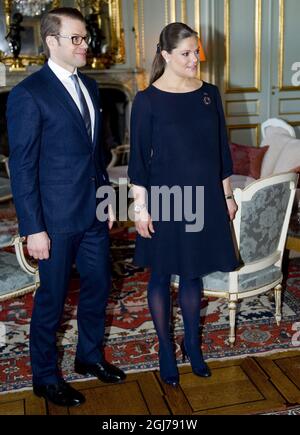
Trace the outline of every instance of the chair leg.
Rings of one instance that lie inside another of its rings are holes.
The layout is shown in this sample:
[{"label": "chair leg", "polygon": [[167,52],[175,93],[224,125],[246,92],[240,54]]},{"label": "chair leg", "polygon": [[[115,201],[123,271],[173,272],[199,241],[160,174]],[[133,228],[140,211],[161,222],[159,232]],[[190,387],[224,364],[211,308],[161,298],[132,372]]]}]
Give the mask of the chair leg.
[{"label": "chair leg", "polygon": [[268,298],[269,302],[273,303],[274,301],[275,303],[275,298],[273,289],[271,290],[269,290],[266,294]]},{"label": "chair leg", "polygon": [[229,301],[228,305],[229,311],[230,330],[229,333],[229,342],[231,347],[234,345],[235,341],[235,323],[237,306],[237,302],[235,301]]},{"label": "chair leg", "polygon": [[281,298],[282,288],[281,284],[279,284],[274,288],[275,304],[276,308],[275,315],[276,322],[278,326],[279,326],[281,319]]}]

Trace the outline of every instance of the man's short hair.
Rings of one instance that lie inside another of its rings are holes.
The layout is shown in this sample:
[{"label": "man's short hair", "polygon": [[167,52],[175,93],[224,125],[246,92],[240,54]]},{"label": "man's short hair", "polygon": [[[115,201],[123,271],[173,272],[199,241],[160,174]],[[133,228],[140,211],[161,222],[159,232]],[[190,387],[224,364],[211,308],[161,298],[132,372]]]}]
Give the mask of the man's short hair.
[{"label": "man's short hair", "polygon": [[43,44],[44,52],[47,58],[51,57],[50,56],[50,51],[46,41],[47,36],[59,34],[61,26],[61,17],[66,17],[81,21],[85,24],[85,20],[83,16],[79,10],[74,8],[68,7],[62,7],[60,8],[56,8],[49,11],[42,15],[41,22],[41,27],[40,31]]}]

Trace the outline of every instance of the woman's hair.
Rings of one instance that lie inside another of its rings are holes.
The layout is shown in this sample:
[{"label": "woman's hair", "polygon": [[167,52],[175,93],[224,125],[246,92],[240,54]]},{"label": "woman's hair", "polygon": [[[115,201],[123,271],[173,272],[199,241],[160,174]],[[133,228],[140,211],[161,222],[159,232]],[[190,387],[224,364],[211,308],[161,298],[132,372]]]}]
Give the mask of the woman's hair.
[{"label": "woman's hair", "polygon": [[41,19],[41,36],[43,44],[44,52],[47,58],[50,58],[50,53],[49,48],[46,42],[47,36],[59,34],[61,26],[61,18],[66,17],[81,21],[85,24],[85,20],[83,16],[80,11],[74,8],[68,7],[63,7],[59,8],[56,8],[44,14]]},{"label": "woman's hair", "polygon": [[157,51],[154,59],[152,64],[152,68],[150,76],[150,85],[158,79],[164,72],[166,63],[161,53],[162,49],[170,53],[178,46],[181,41],[192,36],[196,37],[199,35],[195,31],[185,24],[180,22],[175,22],[167,25],[162,31],[160,35],[159,42],[157,45]]}]

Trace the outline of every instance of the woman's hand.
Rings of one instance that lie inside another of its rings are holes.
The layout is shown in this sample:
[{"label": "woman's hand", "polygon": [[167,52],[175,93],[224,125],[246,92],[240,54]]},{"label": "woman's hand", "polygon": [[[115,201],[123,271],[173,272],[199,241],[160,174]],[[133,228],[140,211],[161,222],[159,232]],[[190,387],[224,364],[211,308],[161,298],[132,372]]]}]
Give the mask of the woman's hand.
[{"label": "woman's hand", "polygon": [[233,198],[231,199],[226,199],[227,207],[229,216],[231,221],[235,218],[236,213],[238,209],[238,207],[234,199]]},{"label": "woman's hand", "polygon": [[114,213],[113,208],[111,204],[109,204],[108,207],[108,222],[109,230],[111,230],[113,226],[115,221],[116,221],[116,218]]},{"label": "woman's hand", "polygon": [[151,233],[154,233],[153,223],[151,217],[148,212],[146,208],[142,210],[140,211],[142,212],[136,213],[134,214],[135,228],[139,235],[145,238],[152,238]]}]

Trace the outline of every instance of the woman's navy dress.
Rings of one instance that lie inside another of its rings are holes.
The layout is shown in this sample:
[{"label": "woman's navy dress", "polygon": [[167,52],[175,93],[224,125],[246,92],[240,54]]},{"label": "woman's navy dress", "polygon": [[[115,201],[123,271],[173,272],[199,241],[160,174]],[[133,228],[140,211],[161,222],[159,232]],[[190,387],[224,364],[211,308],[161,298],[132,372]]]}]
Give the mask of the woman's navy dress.
[{"label": "woman's navy dress", "polygon": [[[187,93],[173,93],[160,90],[152,85],[145,90],[137,93],[132,107],[131,124],[131,148],[128,175],[132,184],[143,186],[150,192],[151,187],[191,186],[193,208],[196,204],[196,186],[204,186],[204,206],[201,210],[204,214],[203,229],[196,232],[186,232],[186,225],[192,223],[189,218],[178,222],[173,212],[169,221],[163,221],[161,213],[153,224],[155,232],[150,240],[137,235],[134,263],[139,266],[149,267],[155,272],[161,274],[176,274],[190,278],[199,277],[215,271],[233,271],[238,265],[233,243],[230,223],[222,184],[222,180],[232,175],[232,161],[228,144],[223,110],[220,95],[217,86],[204,82],[201,88]],[[151,215],[151,200],[148,208]],[[199,223],[201,218],[197,214]]]}]

